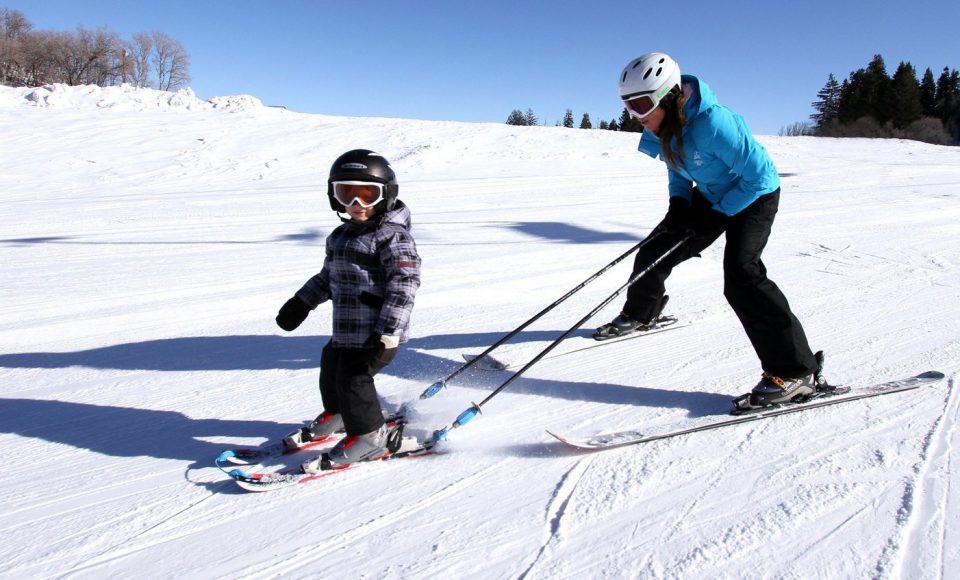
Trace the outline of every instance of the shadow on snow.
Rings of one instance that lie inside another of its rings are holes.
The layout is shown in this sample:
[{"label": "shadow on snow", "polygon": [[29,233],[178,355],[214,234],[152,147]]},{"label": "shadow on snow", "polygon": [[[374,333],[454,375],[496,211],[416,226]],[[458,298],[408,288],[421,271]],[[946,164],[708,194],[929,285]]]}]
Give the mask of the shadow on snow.
[{"label": "shadow on snow", "polygon": [[[107,406],[54,400],[0,399],[0,432],[47,440],[118,457],[146,456],[189,461],[205,467],[225,446],[200,440],[206,437],[279,437],[299,426],[266,421],[192,418],[178,412]],[[316,368],[319,364],[319,352],[327,337],[284,337],[272,335],[244,335],[216,337],[188,337],[147,341],[65,353],[25,353],[0,355],[0,367],[54,369],[77,366],[101,369],[175,371],[218,371]],[[691,417],[724,412],[729,406],[729,395],[697,391],[679,391],[646,387],[524,377],[510,385],[505,392],[593,403],[686,409]],[[384,374],[422,382],[425,387],[459,368],[463,362],[428,353],[435,349],[463,349],[478,353],[503,336],[498,333],[441,335],[411,340]],[[459,376],[450,386],[490,392],[511,376],[508,372],[470,371]],[[550,341],[559,336],[558,330],[521,333],[510,342]],[[589,340],[587,331],[580,331],[568,340]],[[466,409],[471,401],[463,400]]]},{"label": "shadow on snow", "polygon": [[6,398],[0,400],[0,431],[72,446],[115,457],[150,457],[194,462],[190,467],[210,467],[214,458],[227,446],[200,440],[206,437],[248,437],[281,436],[300,426],[266,421],[249,420],[201,419],[191,418],[179,412],[98,405],[65,401]]}]

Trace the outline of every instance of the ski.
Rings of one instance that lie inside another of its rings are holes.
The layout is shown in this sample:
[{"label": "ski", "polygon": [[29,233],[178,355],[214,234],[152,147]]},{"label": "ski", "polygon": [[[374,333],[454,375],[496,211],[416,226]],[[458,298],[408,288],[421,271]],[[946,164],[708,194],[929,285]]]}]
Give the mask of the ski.
[{"label": "ski", "polygon": [[649,442],[783,415],[858,400],[917,389],[923,386],[938,383],[946,376],[940,371],[928,371],[915,376],[881,383],[862,388],[854,389],[839,387],[831,394],[809,399],[805,402],[758,408],[725,418],[706,417],[701,424],[657,433],[645,433],[638,429],[601,434],[585,438],[568,437],[547,431],[552,436],[563,443],[579,449],[588,450],[602,450]]},{"label": "ski", "polygon": [[[592,339],[591,345],[574,348],[545,357],[544,361],[608,345],[681,328],[688,326],[688,324],[677,325],[678,319],[671,316],[661,316],[648,329],[634,332],[624,336],[600,340]],[[488,371],[502,371],[520,367],[523,363],[512,361],[507,361],[489,354],[482,357],[475,365],[477,369]],[[465,353],[461,355],[465,361],[469,362],[475,359],[476,355]]]},{"label": "ski", "polygon": [[318,473],[304,473],[299,466],[293,468],[272,472],[248,473],[238,468],[227,472],[242,490],[253,492],[262,492],[280,489],[314,481],[357,468],[365,464],[396,459],[419,457],[434,454],[432,442],[422,443],[412,438],[405,438],[404,442],[396,452],[388,452],[382,456],[358,463],[339,465],[332,464],[327,461],[322,462],[325,467]]},{"label": "ski", "polygon": [[[334,433],[306,441],[294,447],[288,447],[281,441],[269,443],[258,447],[243,447],[225,450],[215,459],[215,464],[222,469],[224,464],[243,465],[255,465],[264,461],[314,448],[332,443],[345,435],[342,429]],[[385,416],[384,421],[389,425],[395,424],[403,418],[402,412]]]},{"label": "ski", "polygon": [[266,460],[298,452],[333,442],[337,440],[337,434],[332,434],[315,439],[295,447],[287,447],[281,442],[270,443],[259,447],[230,449],[222,452],[214,462],[219,466],[226,463],[236,465],[254,465]]}]

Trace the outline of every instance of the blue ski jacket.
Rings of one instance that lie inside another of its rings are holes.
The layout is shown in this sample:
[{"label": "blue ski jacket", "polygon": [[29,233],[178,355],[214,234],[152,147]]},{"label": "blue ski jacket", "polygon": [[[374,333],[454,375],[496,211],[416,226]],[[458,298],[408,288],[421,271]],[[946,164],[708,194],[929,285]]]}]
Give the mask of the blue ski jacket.
[{"label": "blue ski jacket", "polygon": [[[669,194],[691,201],[694,184],[702,195],[712,204],[713,209],[728,216],[737,214],[761,196],[771,193],[780,187],[779,174],[767,151],[752,135],[742,117],[732,110],[719,104],[715,95],[708,85],[692,75],[682,75],[681,82],[687,98],[684,108],[687,120],[682,130],[684,153],[679,167],[669,167]],[[638,149],[654,158],[661,157],[661,140],[649,131],[644,131]]]}]

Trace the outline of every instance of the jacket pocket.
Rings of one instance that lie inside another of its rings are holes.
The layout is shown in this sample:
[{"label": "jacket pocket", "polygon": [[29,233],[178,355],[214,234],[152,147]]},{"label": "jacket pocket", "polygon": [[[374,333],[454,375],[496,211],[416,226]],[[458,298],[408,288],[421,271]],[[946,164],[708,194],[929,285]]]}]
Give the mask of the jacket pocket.
[{"label": "jacket pocket", "polygon": [[383,307],[384,303],[384,298],[371,293],[366,291],[362,291],[359,297],[359,301],[363,304],[372,308],[379,309]]}]

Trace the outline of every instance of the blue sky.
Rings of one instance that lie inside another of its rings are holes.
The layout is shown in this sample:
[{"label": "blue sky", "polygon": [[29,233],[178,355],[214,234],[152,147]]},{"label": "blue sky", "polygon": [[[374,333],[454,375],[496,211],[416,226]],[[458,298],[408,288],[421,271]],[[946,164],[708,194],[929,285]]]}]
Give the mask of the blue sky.
[{"label": "blue sky", "polygon": [[921,74],[929,66],[938,77],[943,67],[960,68],[960,1],[918,0],[905,4],[855,0],[784,2],[759,0],[664,2],[529,0],[463,2],[459,0],[328,1],[174,0],[143,2],[108,0],[0,0],[0,6],[21,10],[37,29],[73,30],[80,25],[92,30],[102,25],[126,38],[137,32],[160,30],[180,41],[191,56],[192,89],[202,98],[250,93],[268,104],[310,113],[503,123],[513,109],[532,109],[541,120],[552,126],[571,108],[577,124],[585,111],[594,123],[619,117],[622,108],[617,95],[617,76],[632,57],[653,50],[667,52],[679,62],[683,72],[697,75],[713,87],[721,102],[742,113],[756,134],[773,134],[795,122],[808,120],[813,100],[831,72],[840,80],[881,53],[891,76],[900,61],[910,61]]}]

